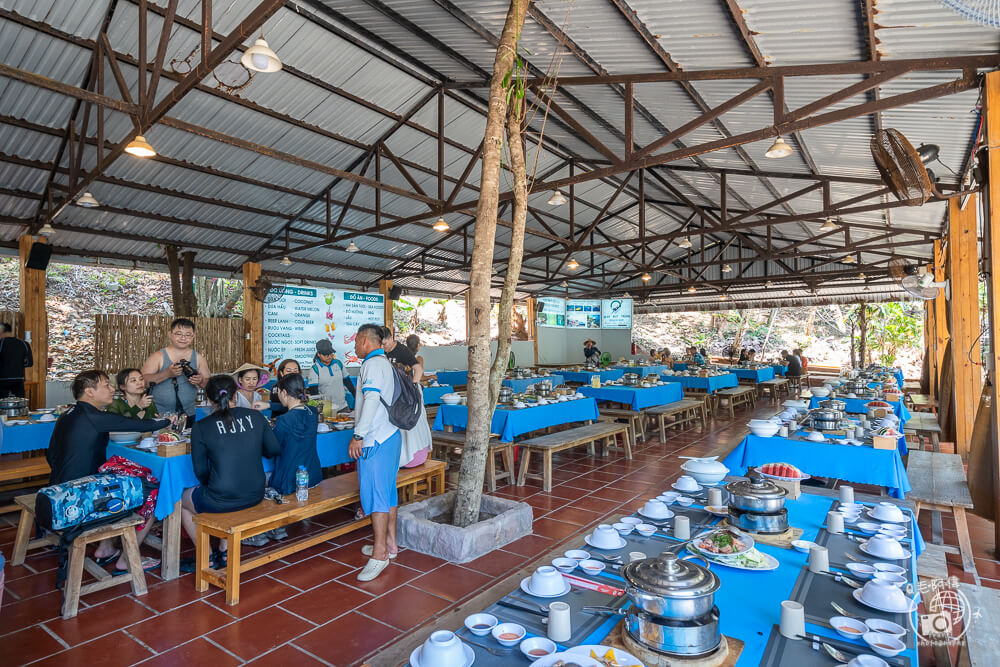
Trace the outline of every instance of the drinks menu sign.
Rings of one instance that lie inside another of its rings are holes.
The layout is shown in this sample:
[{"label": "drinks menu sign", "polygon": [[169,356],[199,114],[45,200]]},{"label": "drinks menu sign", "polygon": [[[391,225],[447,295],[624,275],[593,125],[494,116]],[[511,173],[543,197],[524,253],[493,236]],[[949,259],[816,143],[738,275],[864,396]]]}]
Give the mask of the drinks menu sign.
[{"label": "drinks menu sign", "polygon": [[626,298],[617,298],[615,299],[606,299],[602,300],[602,328],[615,329],[631,329],[632,325],[632,307],[633,303],[632,299]]},{"label": "drinks menu sign", "polygon": [[537,325],[547,327],[566,327],[566,300],[554,297],[539,297],[537,300]]},{"label": "drinks menu sign", "polygon": [[361,366],[354,352],[354,337],[359,326],[366,323],[384,324],[384,298],[381,294],[317,288],[286,286],[284,296],[272,303],[265,303],[263,307],[264,363],[287,358],[297,359],[304,370],[310,366],[316,351],[316,341],[326,338],[331,341],[337,358],[346,366]]},{"label": "drinks menu sign", "polygon": [[601,300],[568,300],[566,303],[566,326],[569,328],[590,328],[594,329],[602,327],[601,318]]}]

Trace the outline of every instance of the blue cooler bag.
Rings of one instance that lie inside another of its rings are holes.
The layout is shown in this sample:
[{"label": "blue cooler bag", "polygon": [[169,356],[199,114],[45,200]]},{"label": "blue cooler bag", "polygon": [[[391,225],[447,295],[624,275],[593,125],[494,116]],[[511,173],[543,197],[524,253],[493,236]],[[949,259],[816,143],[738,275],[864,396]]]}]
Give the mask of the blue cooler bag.
[{"label": "blue cooler bag", "polygon": [[141,507],[146,498],[141,478],[115,474],[97,474],[42,488],[36,494],[35,513],[37,522],[46,529],[59,531],[69,528],[104,522],[116,516]]}]

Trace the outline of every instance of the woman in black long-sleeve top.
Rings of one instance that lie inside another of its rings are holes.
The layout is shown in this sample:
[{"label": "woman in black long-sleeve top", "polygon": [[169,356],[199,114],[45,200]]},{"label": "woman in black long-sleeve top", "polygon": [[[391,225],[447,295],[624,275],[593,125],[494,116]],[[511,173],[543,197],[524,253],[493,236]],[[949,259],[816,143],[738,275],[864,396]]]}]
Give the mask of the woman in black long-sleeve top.
[{"label": "woman in black long-sleeve top", "polygon": [[[261,458],[279,455],[281,449],[268,421],[260,412],[251,409],[230,407],[235,398],[236,384],[230,375],[217,375],[212,377],[206,386],[206,394],[216,409],[212,414],[196,422],[191,432],[191,452],[194,471],[202,485],[184,491],[182,502],[182,523],[193,542],[197,537],[192,515],[203,512],[215,513],[236,511],[257,505],[264,497],[265,479]],[[213,554],[216,565],[221,565],[228,545],[222,540],[219,553]],[[182,562],[182,569],[194,570],[192,562]]]}]

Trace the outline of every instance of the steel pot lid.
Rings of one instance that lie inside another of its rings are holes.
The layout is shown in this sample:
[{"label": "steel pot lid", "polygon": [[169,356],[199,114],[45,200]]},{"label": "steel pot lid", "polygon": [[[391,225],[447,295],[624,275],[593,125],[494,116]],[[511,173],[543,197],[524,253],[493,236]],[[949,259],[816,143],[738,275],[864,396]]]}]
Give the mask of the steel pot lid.
[{"label": "steel pot lid", "polygon": [[665,552],[657,557],[632,562],[622,567],[621,574],[628,584],[644,593],[675,599],[699,598],[714,593],[721,585],[718,576],[706,568],[695,563],[679,558],[675,552]]},{"label": "steel pot lid", "polygon": [[763,500],[775,500],[783,498],[787,495],[787,491],[769,480],[759,475],[756,471],[752,471],[747,480],[741,480],[728,483],[725,488],[732,495]]}]

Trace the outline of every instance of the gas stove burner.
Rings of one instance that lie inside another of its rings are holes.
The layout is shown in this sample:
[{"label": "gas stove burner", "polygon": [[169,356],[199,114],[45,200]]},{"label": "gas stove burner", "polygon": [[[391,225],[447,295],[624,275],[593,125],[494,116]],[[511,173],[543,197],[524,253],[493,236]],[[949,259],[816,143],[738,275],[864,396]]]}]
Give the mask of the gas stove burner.
[{"label": "gas stove burner", "polygon": [[786,532],[789,527],[788,523],[787,508],[781,508],[778,512],[762,513],[756,513],[740,510],[729,506],[729,522],[736,527],[747,532],[768,535],[777,535]]},{"label": "gas stove burner", "polygon": [[729,644],[725,636],[719,634],[712,649],[693,654],[685,654],[655,649],[637,638],[622,624],[620,636],[620,644],[648,667],[672,667],[689,663],[703,667],[720,667],[726,663],[729,657]]},{"label": "gas stove burner", "polygon": [[634,641],[646,650],[664,656],[696,658],[711,654],[718,648],[721,635],[719,629],[719,611],[717,605],[707,613],[694,619],[682,620],[668,618],[631,608],[626,618],[623,636]]}]

